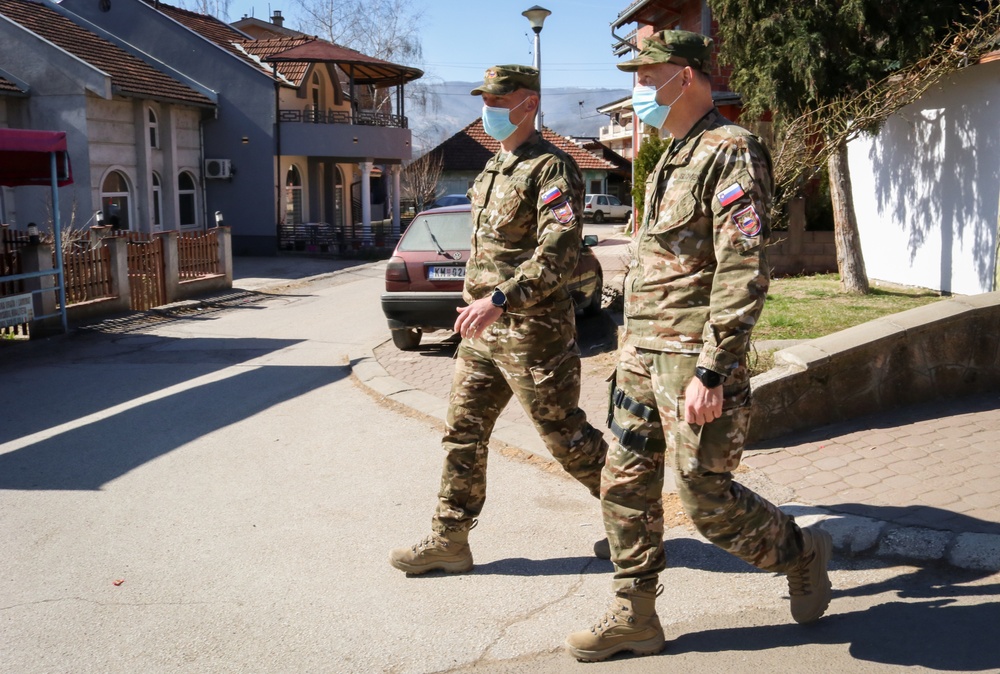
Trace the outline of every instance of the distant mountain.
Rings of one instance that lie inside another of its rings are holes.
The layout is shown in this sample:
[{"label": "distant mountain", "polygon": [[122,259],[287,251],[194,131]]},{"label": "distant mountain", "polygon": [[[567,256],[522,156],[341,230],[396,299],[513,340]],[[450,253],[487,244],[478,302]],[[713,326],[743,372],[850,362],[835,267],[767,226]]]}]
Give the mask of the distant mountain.
[{"label": "distant mountain", "polygon": [[[408,92],[406,113],[413,136],[415,157],[436,146],[481,116],[482,98],[468,93],[480,82],[444,82],[424,86]],[[596,108],[629,96],[632,92],[626,89],[542,88],[543,124],[557,133],[566,136],[598,136],[600,127],[608,124],[608,116],[597,113]],[[412,98],[418,90],[427,103],[421,106]]]}]

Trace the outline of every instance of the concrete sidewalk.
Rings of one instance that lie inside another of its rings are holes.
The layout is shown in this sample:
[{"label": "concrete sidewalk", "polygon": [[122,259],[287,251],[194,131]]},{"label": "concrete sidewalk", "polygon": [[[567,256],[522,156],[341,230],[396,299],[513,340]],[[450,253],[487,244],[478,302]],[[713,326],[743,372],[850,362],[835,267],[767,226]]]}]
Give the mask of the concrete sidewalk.
[{"label": "concrete sidewalk", "polygon": [[[959,400],[930,403],[778,439],[748,450],[737,478],[795,515],[800,523],[823,522],[841,554],[874,556],[920,564],[941,562],[963,569],[1000,571],[1000,464],[996,459],[1000,442],[1000,394],[985,394]],[[444,420],[456,341],[447,333],[426,334],[420,349],[402,353],[388,340],[371,346],[371,356],[354,363],[354,373],[362,383],[384,396],[434,418]],[[603,319],[580,321],[583,354],[583,387],[580,404],[596,427],[603,427],[606,414],[606,378],[614,367],[615,337],[602,322],[621,318],[607,311]],[[544,458],[550,458],[521,407],[513,402],[504,410],[493,434],[497,440]],[[594,249],[604,267],[606,286],[619,283],[629,240],[607,225],[588,227],[588,233],[599,233],[602,244]],[[284,278],[267,267],[274,263],[265,260],[237,260],[235,287],[244,287],[247,278],[259,288],[281,283]]]}]

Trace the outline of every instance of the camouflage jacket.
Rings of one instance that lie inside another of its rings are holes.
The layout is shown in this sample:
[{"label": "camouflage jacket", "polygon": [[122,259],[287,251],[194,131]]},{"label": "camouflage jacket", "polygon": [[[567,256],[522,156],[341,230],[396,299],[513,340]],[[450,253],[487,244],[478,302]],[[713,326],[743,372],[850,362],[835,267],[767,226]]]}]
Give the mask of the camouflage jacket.
[{"label": "camouflage jacket", "polygon": [[747,353],[751,330],[761,312],[770,281],[766,253],[773,184],[770,155],[757,137],[726,119],[714,108],[682,139],[672,141],[647,181],[645,218],[640,228],[635,256],[626,278],[626,343],[652,350],[699,354],[699,365],[724,375],[731,374]]},{"label": "camouflage jacket", "polygon": [[509,312],[538,314],[555,305],[566,306],[571,301],[567,287],[568,281],[576,266],[582,244],[583,180],[575,161],[536,133],[510,154],[498,153],[491,158],[468,192],[472,205],[473,233],[463,295],[466,302],[490,296],[497,287],[507,296]]}]

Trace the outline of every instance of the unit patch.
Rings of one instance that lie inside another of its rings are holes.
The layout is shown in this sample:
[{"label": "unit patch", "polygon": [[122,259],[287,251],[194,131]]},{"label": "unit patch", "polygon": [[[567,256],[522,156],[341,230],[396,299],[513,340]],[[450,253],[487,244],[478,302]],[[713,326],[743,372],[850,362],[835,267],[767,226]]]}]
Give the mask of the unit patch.
[{"label": "unit patch", "polygon": [[553,187],[541,195],[543,205],[547,205],[553,202],[561,197],[563,193],[561,191],[558,187]]},{"label": "unit patch", "polygon": [[739,183],[735,183],[717,194],[717,197],[721,206],[726,207],[745,195],[745,192]]},{"label": "unit patch", "polygon": [[761,220],[752,204],[745,208],[735,213],[732,217],[737,227],[744,236],[749,237],[754,237],[758,235],[762,228]]},{"label": "unit patch", "polygon": [[562,224],[567,224],[573,219],[574,215],[573,209],[569,202],[566,202],[551,209],[553,214],[558,222]]}]

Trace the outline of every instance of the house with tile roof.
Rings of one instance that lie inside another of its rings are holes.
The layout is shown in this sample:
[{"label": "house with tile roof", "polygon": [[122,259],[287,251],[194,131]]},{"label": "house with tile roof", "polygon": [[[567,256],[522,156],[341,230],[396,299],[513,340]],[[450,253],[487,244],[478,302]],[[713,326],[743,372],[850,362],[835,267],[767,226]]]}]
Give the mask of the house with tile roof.
[{"label": "house with tile roof", "polygon": [[[465,194],[471,186],[488,161],[500,148],[500,142],[485,133],[481,117],[425,154],[424,157],[440,156],[442,160],[442,169],[437,191],[441,194]],[[582,145],[542,127],[543,137],[568,154],[576,161],[582,172],[587,191],[606,192],[609,178],[621,182],[626,171],[617,163],[585,149]]]},{"label": "house with tile roof", "polygon": [[[201,121],[216,115],[216,94],[197,82],[166,67],[155,67],[138,57],[113,36],[92,25],[83,24],[58,5],[47,0],[0,0],[0,61],[7,84],[0,86],[0,124],[12,128],[66,131],[75,182],[60,189],[60,219],[64,227],[94,224],[93,214],[100,210],[107,222],[124,229],[138,229],[151,220],[164,225],[202,227],[204,195],[197,188],[201,181]],[[0,216],[7,223],[23,227],[29,222],[52,222],[49,201],[29,186],[5,189]]]},{"label": "house with tile roof", "polygon": [[271,255],[278,251],[331,252],[350,243],[368,244],[381,233],[373,223],[389,217],[398,233],[399,167],[411,157],[411,137],[403,107],[403,85],[423,75],[420,70],[385,62],[291,30],[258,32],[262,40],[211,17],[153,0],[116,0],[108,5],[87,0],[62,0],[62,6],[87,22],[91,22],[210,88],[218,97],[217,115],[203,122],[205,190],[209,214],[219,210],[232,230],[233,252],[238,255]]}]

